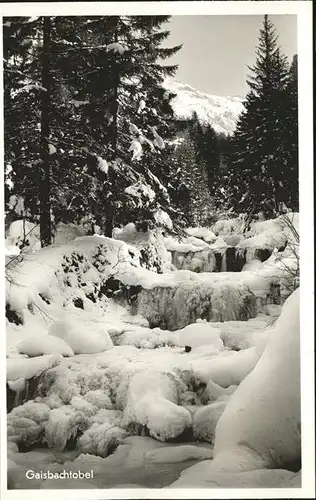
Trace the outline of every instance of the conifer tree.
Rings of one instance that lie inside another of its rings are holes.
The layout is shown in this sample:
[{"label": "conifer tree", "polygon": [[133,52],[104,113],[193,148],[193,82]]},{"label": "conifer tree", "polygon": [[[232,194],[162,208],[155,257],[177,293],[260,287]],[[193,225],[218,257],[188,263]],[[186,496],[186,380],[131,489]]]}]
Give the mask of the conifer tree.
[{"label": "conifer tree", "polygon": [[[84,215],[99,225],[106,234],[111,235],[114,223],[123,224],[131,220],[153,219],[156,208],[169,207],[170,201],[167,190],[155,172],[168,181],[168,175],[160,159],[163,153],[165,160],[172,149],[167,142],[172,136],[172,110],[162,85],[165,76],[173,74],[176,67],[157,63],[158,59],[166,59],[181,47],[161,48],[160,44],[170,33],[160,28],[162,23],[168,21],[169,16],[109,16],[75,17],[28,18],[16,18],[7,22],[5,35],[7,54],[5,62],[6,153],[7,175],[11,190],[7,198],[7,206],[12,195],[22,195],[31,218],[39,220],[46,234],[42,239],[42,245],[49,243],[50,224],[47,214],[52,214],[55,224],[60,220],[78,222]],[[43,78],[48,87],[48,93],[42,82]],[[49,36],[49,51],[47,45],[47,32]],[[17,42],[12,44],[12,36]],[[18,115],[23,119],[15,120]]]},{"label": "conifer tree", "polygon": [[[195,161],[200,167],[201,175],[203,179],[206,173],[207,183],[207,188],[215,203],[218,189],[222,181],[222,172],[220,166],[220,160],[219,139],[213,127],[209,124],[200,124],[197,114],[193,113],[192,119],[189,121],[188,126],[189,135],[193,143],[196,157]],[[204,185],[202,189],[206,189]]]},{"label": "conifer tree", "polygon": [[204,164],[200,159],[197,153],[196,145],[190,135],[190,131],[187,131],[182,142],[176,149],[173,163],[178,177],[178,190],[177,195],[179,202],[179,208],[186,225],[206,225],[210,215],[213,210],[213,203],[208,188],[207,172]]},{"label": "conifer tree", "polygon": [[233,138],[230,162],[229,183],[230,197],[234,211],[248,213],[250,217],[260,212],[269,217],[275,216],[282,211],[286,197],[284,187],[290,174],[284,155],[286,154],[286,131],[284,127],[287,120],[287,111],[286,99],[289,77],[289,70],[286,57],[282,55],[277,43],[277,38],[273,24],[265,15],[263,27],[260,31],[256,62],[250,70],[250,75],[247,82],[250,88],[245,100],[245,112],[241,114]]}]

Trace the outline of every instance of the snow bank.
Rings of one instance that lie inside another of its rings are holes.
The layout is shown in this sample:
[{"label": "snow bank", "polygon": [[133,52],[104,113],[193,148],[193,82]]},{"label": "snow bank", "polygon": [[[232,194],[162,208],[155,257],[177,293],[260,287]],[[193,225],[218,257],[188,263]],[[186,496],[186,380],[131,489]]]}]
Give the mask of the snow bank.
[{"label": "snow bank", "polygon": [[181,472],[181,478],[172,484],[171,488],[193,487],[200,488],[236,488],[287,488],[292,487],[301,488],[300,477],[292,472],[284,469],[262,469],[247,471],[233,472],[211,471],[212,467],[212,462],[207,460]]},{"label": "snow bank", "polygon": [[169,236],[164,238],[164,243],[167,250],[171,252],[176,252],[185,254],[186,253],[194,253],[203,249],[207,249],[210,247],[207,243],[200,239],[192,236],[179,240]]},{"label": "snow bank", "polygon": [[47,247],[34,254],[28,255],[28,259],[16,266],[12,282],[6,282],[7,303],[14,309],[22,312],[31,303],[37,304],[41,308],[45,307],[39,295],[44,295],[47,300],[52,299],[56,302],[65,302],[66,297],[71,300],[78,289],[82,289],[82,301],[86,300],[85,294],[89,294],[95,291],[93,287],[99,288],[109,275],[114,274],[113,268],[119,265],[123,266],[139,266],[139,259],[136,250],[123,243],[108,238],[97,236],[80,237],[66,245],[57,247]]},{"label": "snow bank", "polygon": [[289,297],[283,308],[282,312],[275,325],[275,331],[270,336],[265,350],[255,368],[238,388],[232,397],[217,427],[214,456],[220,458],[221,453],[227,454],[227,450],[232,449],[241,445],[255,451],[256,457],[264,467],[274,467],[283,466],[300,458],[300,356],[299,289]]},{"label": "snow bank", "polygon": [[266,487],[271,484],[285,487],[286,476],[293,477],[290,471],[266,470],[263,474],[261,469],[291,468],[300,461],[301,446],[300,423],[300,353],[299,290],[296,290],[287,300],[263,353],[255,367],[239,386],[231,397],[217,424],[215,435],[214,460],[205,462],[188,469],[172,487],[185,487],[194,485],[205,486],[214,484],[229,487],[263,485]]},{"label": "snow bank", "polygon": [[249,248],[253,247],[265,249],[266,248],[272,250],[277,247],[281,247],[286,243],[298,243],[295,238],[290,226],[292,224],[295,231],[299,232],[299,213],[290,213],[288,214],[279,216],[275,219],[266,220],[254,222],[251,225],[249,230],[245,234],[245,239],[239,243],[240,248],[246,246]]}]

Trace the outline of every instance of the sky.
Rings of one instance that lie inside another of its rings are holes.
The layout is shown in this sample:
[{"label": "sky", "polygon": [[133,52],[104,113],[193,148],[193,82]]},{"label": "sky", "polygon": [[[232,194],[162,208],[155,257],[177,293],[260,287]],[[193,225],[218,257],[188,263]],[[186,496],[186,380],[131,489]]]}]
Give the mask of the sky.
[{"label": "sky", "polygon": [[[253,65],[256,57],[255,52],[258,39],[259,31],[263,24],[263,15],[243,15],[238,16],[226,15],[184,16],[173,16],[168,24],[162,26],[170,31],[170,35],[166,41],[165,46],[174,46],[182,43],[183,47],[176,55],[168,59],[168,64],[178,64],[179,67],[175,78],[188,84],[205,93],[226,96],[239,96],[244,97],[248,90],[246,79],[249,72],[247,65]],[[297,42],[296,15],[269,15],[278,35],[278,42],[282,51],[291,61],[293,56],[297,51]]]}]

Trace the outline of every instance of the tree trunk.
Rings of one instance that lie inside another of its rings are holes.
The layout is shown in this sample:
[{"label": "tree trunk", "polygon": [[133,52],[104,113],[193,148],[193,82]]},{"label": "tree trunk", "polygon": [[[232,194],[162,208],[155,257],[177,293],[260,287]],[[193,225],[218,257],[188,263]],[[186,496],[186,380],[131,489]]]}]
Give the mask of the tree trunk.
[{"label": "tree trunk", "polygon": [[[118,89],[120,81],[120,77],[118,65],[116,62],[116,67],[115,69],[116,73],[114,76],[113,101],[112,102],[112,135],[111,139],[112,147],[112,160],[116,160],[117,156],[118,123]],[[116,194],[115,177],[115,172],[110,168],[108,174],[110,178],[112,186],[112,194],[105,208],[106,215],[106,219],[103,230],[105,235],[106,236],[111,238],[113,233],[114,225],[114,209],[113,205],[115,198]],[[117,18],[115,30],[114,35],[114,42],[118,42],[118,18]]]},{"label": "tree trunk", "polygon": [[50,102],[50,69],[49,65],[50,53],[51,19],[48,17],[43,17],[43,41],[42,64],[42,85],[45,90],[42,91],[41,127],[41,144],[42,160],[40,192],[40,238],[42,247],[50,245],[52,241],[52,231],[51,210],[50,193],[51,171],[49,145],[49,135],[50,129],[49,124]]}]

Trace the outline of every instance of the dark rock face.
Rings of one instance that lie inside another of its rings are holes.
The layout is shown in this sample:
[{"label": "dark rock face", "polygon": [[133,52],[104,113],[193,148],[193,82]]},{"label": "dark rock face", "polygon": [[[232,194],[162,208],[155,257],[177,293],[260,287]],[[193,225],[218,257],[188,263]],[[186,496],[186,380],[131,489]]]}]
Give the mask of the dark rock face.
[{"label": "dark rock face", "polygon": [[84,309],[83,301],[79,296],[77,299],[76,297],[73,301],[74,306],[78,308]]},{"label": "dark rock face", "polygon": [[235,247],[228,247],[226,251],[226,271],[229,272],[238,272],[242,271],[242,269],[246,262],[246,256],[247,250],[245,249],[238,249]]},{"label": "dark rock face", "polygon": [[271,250],[267,249],[257,248],[256,251],[255,256],[262,262],[264,262],[271,256],[272,252]]},{"label": "dark rock face", "polygon": [[214,271],[216,272],[220,272],[221,270],[222,258],[222,254],[219,252],[215,252],[216,266],[216,267]]},{"label": "dark rock face", "polygon": [[279,283],[272,283],[270,286],[269,292],[267,296],[267,302],[271,304],[281,305],[281,287]]},{"label": "dark rock face", "polygon": [[102,285],[99,292],[109,298],[114,298],[121,302],[126,302],[130,305],[134,303],[137,299],[137,295],[141,292],[142,288],[140,285],[126,285],[119,280],[113,277],[109,277],[106,281],[104,285]]},{"label": "dark rock face", "polygon": [[19,325],[23,324],[23,320],[21,316],[13,309],[11,307],[9,303],[7,303],[6,306],[6,312],[5,310],[6,318],[7,318],[9,322],[14,323],[17,325]]}]

